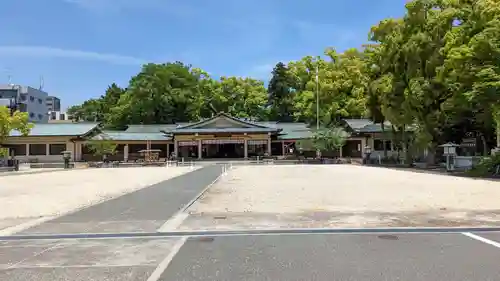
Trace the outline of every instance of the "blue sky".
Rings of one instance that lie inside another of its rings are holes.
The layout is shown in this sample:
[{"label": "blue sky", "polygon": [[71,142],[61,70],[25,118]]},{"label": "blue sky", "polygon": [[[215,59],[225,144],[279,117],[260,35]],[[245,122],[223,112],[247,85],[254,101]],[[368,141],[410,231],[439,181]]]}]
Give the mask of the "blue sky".
[{"label": "blue sky", "polygon": [[239,0],[18,0],[2,0],[0,11],[2,26],[0,30],[0,84],[6,83],[10,74],[13,83],[34,86],[38,86],[42,74],[46,91],[61,98],[64,107],[79,103],[89,98],[101,95],[109,84],[115,82],[125,87],[130,77],[137,73],[144,62],[163,62],[179,60],[204,69],[214,76],[227,75],[252,76],[261,79],[268,79],[270,71],[277,61],[297,60],[306,55],[320,55],[326,47],[332,46],[340,51],[352,47],[357,47],[366,42],[369,28],[383,18],[403,16],[405,0],[262,0],[245,1]]}]

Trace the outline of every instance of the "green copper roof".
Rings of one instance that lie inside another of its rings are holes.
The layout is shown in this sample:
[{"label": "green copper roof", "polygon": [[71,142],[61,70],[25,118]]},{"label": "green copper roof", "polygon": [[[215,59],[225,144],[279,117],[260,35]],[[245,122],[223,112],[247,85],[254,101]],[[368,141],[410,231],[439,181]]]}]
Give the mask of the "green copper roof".
[{"label": "green copper roof", "polygon": [[[98,124],[94,123],[50,123],[46,124],[36,124],[35,123],[28,136],[83,136],[97,128]],[[23,136],[20,132],[16,131],[12,131],[10,136]]]},{"label": "green copper roof", "polygon": [[[355,132],[362,133],[376,133],[383,132],[381,124],[375,123],[369,119],[344,119],[345,124],[351,129]],[[391,123],[386,121],[384,124],[385,125],[385,129],[387,130],[391,127]]]},{"label": "green copper roof", "polygon": [[160,132],[154,133],[132,133],[124,131],[103,131],[102,133],[92,138],[92,139],[96,140],[100,140],[104,139],[120,141],[162,141],[171,140],[171,138]]},{"label": "green copper roof", "polygon": [[169,131],[177,127],[179,125],[175,124],[155,124],[153,125],[129,125],[125,131],[125,132],[130,133],[159,133],[163,131]]},{"label": "green copper roof", "polygon": [[180,126],[180,128],[186,129],[201,126],[209,122],[218,118],[223,117],[234,121],[238,123],[243,124],[247,126],[260,128],[264,128],[265,126],[260,125],[255,122],[250,121],[239,118],[233,117],[223,112],[220,112],[214,116],[197,122],[184,125]]},{"label": "green copper roof", "polygon": [[307,139],[312,137],[313,133],[311,130],[306,130],[302,131],[290,131],[283,135],[279,135],[278,138],[280,140],[290,140],[303,139]]},{"label": "green copper roof", "polygon": [[187,128],[181,127],[183,128],[177,128],[171,131],[171,133],[175,134],[179,134],[186,133],[184,134],[201,133],[209,133],[213,132],[218,133],[261,133],[276,132],[280,130],[276,128],[257,127],[247,128]]}]

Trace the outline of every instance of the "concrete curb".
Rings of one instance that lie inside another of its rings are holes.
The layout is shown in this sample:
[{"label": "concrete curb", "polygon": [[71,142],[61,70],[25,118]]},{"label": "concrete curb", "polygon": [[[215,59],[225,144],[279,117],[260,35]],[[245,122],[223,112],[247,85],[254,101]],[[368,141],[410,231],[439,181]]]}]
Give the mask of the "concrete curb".
[{"label": "concrete curb", "polygon": [[124,238],[157,238],[180,237],[229,236],[269,235],[289,235],[312,234],[405,234],[420,234],[424,233],[435,234],[443,234],[447,233],[454,234],[461,234],[465,232],[474,232],[478,233],[495,232],[500,232],[500,227],[470,227],[434,228],[371,228],[361,229],[351,228],[353,229],[332,228],[316,229],[318,228],[282,229],[254,230],[235,230],[185,231],[153,232],[108,233],[85,233],[63,234],[48,234],[20,235],[0,236],[0,241],[33,240],[47,240],[70,239],[89,239]]}]

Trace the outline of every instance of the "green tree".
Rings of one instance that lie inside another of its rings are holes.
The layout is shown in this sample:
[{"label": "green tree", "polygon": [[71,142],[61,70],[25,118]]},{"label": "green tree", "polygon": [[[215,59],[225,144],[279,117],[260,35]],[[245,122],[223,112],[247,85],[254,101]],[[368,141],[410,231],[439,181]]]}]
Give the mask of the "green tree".
[{"label": "green tree", "polygon": [[[449,87],[462,94],[456,100],[455,109],[460,108],[453,117],[458,122],[465,122],[464,116],[469,117],[466,123],[473,124],[474,128],[480,132],[486,149],[487,137],[494,137],[493,130],[500,131],[498,124],[495,120],[497,108],[499,107],[500,99],[498,95],[500,83],[500,70],[498,62],[500,55],[500,25],[498,18],[500,11],[500,2],[492,0],[480,0],[476,1],[450,2],[450,9],[453,20],[453,27],[446,37],[446,44],[444,51],[448,54],[444,66],[444,70],[447,75]],[[497,143],[499,138],[497,135]]]},{"label": "green tree", "polygon": [[270,119],[278,121],[286,122],[290,122],[294,120],[293,111],[293,94],[294,92],[292,80],[290,77],[287,66],[284,63],[280,62],[277,63],[272,72],[272,77],[269,82],[268,89],[268,104],[270,107]]},{"label": "green tree", "polygon": [[312,145],[316,150],[321,152],[338,150],[344,146],[346,141],[350,134],[340,127],[333,128],[323,128],[315,132],[312,137]]},{"label": "green tree", "polygon": [[91,140],[86,143],[86,145],[93,154],[93,155],[97,156],[101,156],[104,160],[106,160],[108,156],[113,155],[116,153],[117,144],[111,140],[104,138],[103,139],[95,140]]},{"label": "green tree", "polygon": [[179,62],[174,63],[158,64],[147,64],[143,66],[142,71],[131,79],[125,94],[121,95],[117,105],[111,109],[106,119],[107,123],[116,128],[124,127],[128,124],[155,124],[181,122],[185,122],[199,119],[200,109],[202,105],[201,93],[199,85],[199,73],[191,68],[192,67]]},{"label": "green tree", "polygon": [[28,114],[23,112],[16,111],[12,113],[10,109],[5,106],[0,106],[0,148],[5,143],[6,139],[10,136],[11,132],[15,130],[20,132],[22,136],[27,136],[30,132],[30,131],[34,124],[28,122]]},{"label": "green tree", "polygon": [[[294,112],[296,119],[313,124],[316,120],[316,108],[317,100],[316,93],[319,92],[319,117],[323,126],[336,124],[342,118],[358,118],[366,115],[365,99],[366,93],[367,76],[364,73],[364,64],[363,55],[355,49],[346,50],[343,54],[338,54],[334,49],[330,48],[325,51],[328,61],[319,57],[314,58],[309,56],[303,58],[299,61],[289,63],[289,69],[293,79],[296,91],[294,101]],[[318,70],[318,87],[316,84],[316,70]]]},{"label": "green tree", "polygon": [[88,122],[102,122],[105,116],[102,110],[102,101],[99,99],[90,99],[79,105],[72,106],[68,108],[67,112],[71,119],[77,122],[81,121]]}]

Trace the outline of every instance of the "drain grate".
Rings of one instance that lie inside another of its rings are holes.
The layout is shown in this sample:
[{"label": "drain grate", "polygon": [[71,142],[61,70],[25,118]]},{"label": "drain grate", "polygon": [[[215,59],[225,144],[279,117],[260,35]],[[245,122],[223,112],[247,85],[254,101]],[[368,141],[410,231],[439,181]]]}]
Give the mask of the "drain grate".
[{"label": "drain grate", "polygon": [[214,237],[197,237],[199,238],[194,238],[195,241],[204,242],[212,242],[214,241]]},{"label": "drain grate", "polygon": [[379,239],[388,240],[398,240],[399,238],[398,236],[394,235],[381,235],[377,236]]}]

